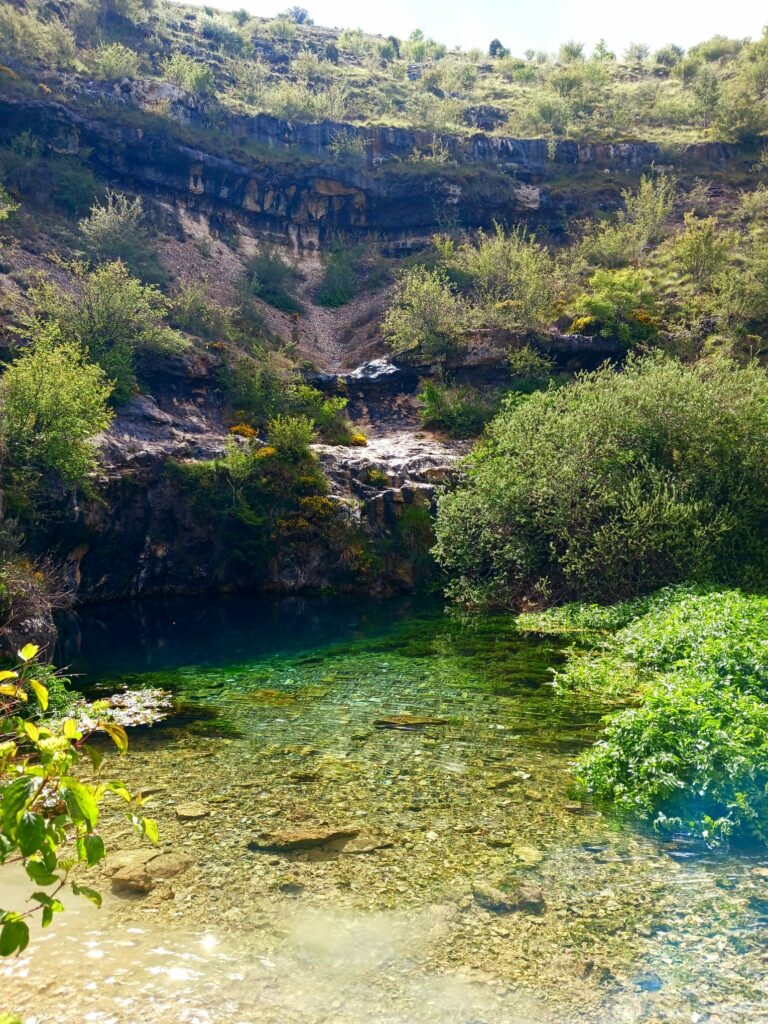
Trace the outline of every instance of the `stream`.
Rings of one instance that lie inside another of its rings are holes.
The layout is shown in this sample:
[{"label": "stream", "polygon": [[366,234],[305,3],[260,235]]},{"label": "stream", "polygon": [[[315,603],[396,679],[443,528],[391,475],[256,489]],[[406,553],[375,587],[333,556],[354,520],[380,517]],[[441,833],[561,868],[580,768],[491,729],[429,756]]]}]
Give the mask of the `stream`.
[{"label": "stream", "polygon": [[[0,963],[0,1009],[19,1013],[26,1024],[549,1024],[639,1022],[768,1023],[768,856],[755,852],[706,851],[681,839],[669,842],[574,797],[571,761],[599,732],[599,710],[562,700],[548,684],[561,655],[556,643],[518,635],[508,615],[456,616],[432,598],[377,602],[358,599],[226,597],[86,609],[63,625],[58,659],[90,696],[125,685],[162,687],[174,693],[176,711],[162,723],[132,731],[129,754],[109,759],[109,771],[148,797],[147,810],[160,824],[160,850],[183,855],[187,868],[142,893],[114,894],[104,871],[91,882],[106,895],[102,910],[72,896],[50,930],[36,933],[22,956]],[[143,846],[111,803],[102,830],[110,852],[141,851]],[[30,891],[11,870],[0,871],[0,906]],[[324,843],[310,837],[336,830],[340,837]]]}]

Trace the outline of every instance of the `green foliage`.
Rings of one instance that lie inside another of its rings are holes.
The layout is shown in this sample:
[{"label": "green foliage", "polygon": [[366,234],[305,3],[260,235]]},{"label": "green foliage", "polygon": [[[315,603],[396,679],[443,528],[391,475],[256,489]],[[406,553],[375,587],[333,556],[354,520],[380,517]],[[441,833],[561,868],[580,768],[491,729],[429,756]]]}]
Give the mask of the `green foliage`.
[{"label": "green foliage", "polygon": [[763,438],[768,418],[768,378],[758,366],[739,368],[721,359],[688,366],[658,357],[630,360],[621,374],[607,368],[581,376],[569,386],[540,392],[506,405],[486,431],[486,437],[467,463],[465,483],[439,500],[437,557],[452,579],[450,595],[466,603],[512,604],[532,596],[610,600],[645,593],[665,584],[685,580],[723,580],[758,586],[768,583],[767,537],[768,476]]},{"label": "green foliage", "polygon": [[5,4],[0,9],[0,61],[18,60],[28,63],[38,62],[51,67],[67,67],[72,65],[76,56],[76,44],[73,32],[55,16],[48,18]]},{"label": "green foliage", "polygon": [[94,203],[87,218],[80,220],[79,227],[86,247],[89,253],[99,260],[122,260],[135,274],[161,284],[164,274],[157,262],[155,248],[152,242],[141,197],[130,199],[125,194],[108,191],[103,203]]},{"label": "green foliage", "polygon": [[396,285],[393,301],[384,318],[382,327],[384,335],[394,352],[430,359],[443,357],[455,349],[461,340],[465,321],[464,305],[443,271],[417,266],[404,272]]},{"label": "green foliage", "polygon": [[619,270],[597,270],[588,283],[591,290],[577,297],[574,303],[575,317],[571,325],[572,333],[595,333],[607,338],[616,338],[627,346],[652,339],[657,331],[653,290],[645,273],[627,268]]},{"label": "green foliage", "polygon": [[497,409],[498,403],[476,389],[466,386],[455,386],[442,381],[427,380],[423,384],[418,396],[422,406],[419,414],[423,426],[446,430],[452,437],[463,438],[473,437],[480,434]]},{"label": "green foliage", "polygon": [[346,414],[348,398],[340,396],[327,397],[317,389],[308,385],[295,383],[286,388],[284,406],[290,412],[310,419],[324,440],[333,444],[343,444],[348,442],[352,435],[352,426]]},{"label": "green foliage", "polygon": [[634,192],[628,188],[622,191],[624,207],[616,216],[589,228],[582,243],[582,251],[588,262],[607,267],[620,267],[640,259],[645,252],[664,237],[666,225],[672,211],[675,197],[675,185],[671,178],[664,174],[642,176],[638,190]]},{"label": "green foliage", "polygon": [[302,572],[304,558],[317,556],[318,548],[325,548],[348,561],[339,570],[357,572],[363,566],[352,552],[359,548],[359,541],[348,526],[336,516],[334,503],[327,497],[327,483],[308,445],[314,434],[312,421],[305,417],[280,416],[270,424],[270,440],[276,443],[264,446],[256,440],[230,440],[225,457],[214,462],[178,464],[175,469],[182,492],[196,514],[204,515],[211,524],[218,565],[227,573],[246,572],[249,579],[270,579],[270,567],[285,557]]},{"label": "green foliage", "polygon": [[177,85],[189,92],[197,95],[208,96],[214,92],[216,84],[215,75],[209,65],[176,50],[164,65],[163,74],[167,81]]},{"label": "green foliage", "polygon": [[267,429],[267,436],[268,444],[274,448],[281,459],[291,462],[299,462],[308,458],[309,446],[315,438],[315,431],[314,422],[311,417],[304,415],[291,416],[287,415],[279,415],[269,422]]},{"label": "green foliage", "polygon": [[674,238],[671,249],[672,256],[683,273],[689,276],[697,287],[708,288],[714,279],[727,265],[730,252],[734,249],[735,240],[732,233],[720,231],[715,218],[698,219],[693,212],[685,214],[685,230]]},{"label": "green foliage", "polygon": [[140,58],[136,52],[120,43],[112,43],[98,48],[93,55],[93,61],[97,71],[103,78],[112,79],[127,77],[135,78],[139,72]]},{"label": "green foliage", "polygon": [[606,608],[574,606],[519,620],[524,629],[564,632],[568,637],[591,628],[586,647],[572,651],[565,668],[555,673],[558,690],[612,699],[634,696],[635,706],[609,715],[602,738],[578,760],[578,773],[588,791],[630,813],[650,817],[661,831],[691,831],[713,844],[730,835],[768,841],[767,761],[768,738],[768,599],[734,591],[710,592],[698,588],[667,589],[650,598]]},{"label": "green foliage", "polygon": [[0,222],[8,219],[18,208],[18,204],[16,204],[0,182]]},{"label": "green foliage", "polygon": [[131,275],[123,262],[115,261],[89,270],[83,262],[71,265],[71,286],[65,289],[44,278],[29,290],[30,312],[24,319],[24,332],[34,338],[41,324],[54,325],[63,341],[82,345],[89,357],[101,366],[114,385],[113,399],[117,402],[126,401],[136,387],[134,357],[138,350],[174,351],[184,343],[181,337],[164,323],[168,302],[156,286],[143,284]]},{"label": "green foliage", "polygon": [[438,246],[444,267],[470,297],[473,303],[475,318],[481,326],[499,326],[514,330],[534,330],[545,326],[552,319],[555,305],[566,276],[562,263],[523,229],[517,228],[508,233],[498,224],[492,234],[478,232],[476,239],[456,246],[449,239],[438,239]]},{"label": "green foliage", "polygon": [[280,311],[288,313],[301,313],[303,308],[295,296],[295,289],[301,278],[300,274],[282,255],[278,250],[268,244],[262,244],[257,254],[252,257],[247,266],[246,281],[251,293]]},{"label": "green foliage", "polygon": [[112,389],[100,367],[88,362],[82,349],[75,340],[62,340],[56,327],[52,325],[41,331],[35,341],[24,349],[0,378],[0,395],[2,399],[2,431],[9,459],[15,467],[53,475],[69,486],[82,486],[97,466],[97,453],[91,438],[108,426],[111,418],[107,406]]},{"label": "green foliage", "polygon": [[19,652],[17,665],[0,673],[0,864],[19,860],[35,889],[29,899],[31,909],[0,911],[0,957],[24,951],[29,941],[28,919],[39,914],[43,928],[51,924],[54,914],[65,910],[60,897],[66,887],[100,906],[101,895],[71,875],[75,864],[89,869],[105,858],[105,845],[97,830],[101,803],[111,794],[128,803],[127,818],[140,833],[157,843],[157,827],[154,820],[140,816],[139,803],[120,781],[85,782],[79,768],[85,755],[98,773],[104,754],[87,744],[93,733],[105,732],[122,753],[128,748],[125,729],[105,713],[108,709],[94,704],[61,718],[49,717],[49,689],[40,679],[50,679],[50,673],[37,662],[39,647],[29,643]]},{"label": "green foliage", "polygon": [[171,297],[170,304],[169,319],[173,326],[178,327],[199,337],[212,340],[229,337],[233,330],[234,310],[223,306],[210,297],[204,282],[193,281],[180,286]]},{"label": "green foliage", "polygon": [[219,378],[229,404],[238,419],[244,419],[256,426],[263,426],[281,410],[286,388],[285,376],[263,352],[257,355],[248,354],[240,349],[233,347],[226,350],[224,361],[219,371]]},{"label": "green foliage", "polygon": [[515,390],[535,390],[546,385],[553,377],[554,362],[551,358],[537,351],[530,345],[525,345],[518,348],[511,349],[507,357],[508,366],[515,382]]},{"label": "green foliage", "polygon": [[346,129],[338,129],[333,133],[328,149],[337,159],[358,162],[364,159],[366,152],[366,142],[364,138]]}]

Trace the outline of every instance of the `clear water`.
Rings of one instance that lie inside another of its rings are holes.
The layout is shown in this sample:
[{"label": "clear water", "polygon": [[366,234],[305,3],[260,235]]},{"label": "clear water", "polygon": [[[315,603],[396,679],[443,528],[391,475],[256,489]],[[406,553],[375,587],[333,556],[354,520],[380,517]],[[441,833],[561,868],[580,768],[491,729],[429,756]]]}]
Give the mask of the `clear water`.
[{"label": "clear water", "polygon": [[[504,615],[456,620],[437,602],[231,599],[112,608],[88,614],[65,630],[58,660],[77,671],[80,686],[93,692],[122,683],[166,686],[176,694],[178,713],[165,724],[133,732],[130,754],[112,769],[136,788],[147,787],[164,846],[185,852],[194,866],[142,898],[109,896],[102,911],[80,906],[34,940],[22,958],[0,965],[0,1005],[32,1023],[151,1024],[550,1024],[581,1021],[768,1022],[765,927],[768,922],[768,871],[759,856],[712,853],[660,840],[591,807],[574,804],[570,761],[600,728],[596,710],[559,701],[547,683],[560,654],[554,645],[520,637]],[[248,844],[277,832],[327,826],[353,827],[362,833],[358,844],[293,855],[253,851]],[[492,913],[476,899],[483,886],[513,894],[523,885],[537,891],[538,909]],[[444,720],[415,732],[376,728],[376,719],[403,713]],[[113,851],[139,845],[120,818],[107,815],[104,829]],[[178,819],[176,804],[202,802],[208,816],[192,821]],[[0,873],[0,906],[16,891],[17,878]]]}]

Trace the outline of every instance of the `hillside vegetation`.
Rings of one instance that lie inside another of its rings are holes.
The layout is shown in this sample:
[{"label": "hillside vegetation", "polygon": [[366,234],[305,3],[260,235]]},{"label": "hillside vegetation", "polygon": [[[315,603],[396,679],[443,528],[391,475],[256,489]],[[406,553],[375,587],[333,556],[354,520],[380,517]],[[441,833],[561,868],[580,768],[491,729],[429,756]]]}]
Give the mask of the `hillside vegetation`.
[{"label": "hillside vegetation", "polygon": [[[639,42],[622,54],[613,54],[602,41],[591,54],[577,41],[565,42],[556,54],[530,51],[512,55],[498,38],[489,42],[488,51],[451,49],[416,30],[406,39],[372,36],[358,29],[335,31],[314,26],[306,10],[295,6],[273,20],[256,17],[243,10],[228,13],[148,0],[70,0],[62,5],[5,4],[0,11],[0,60],[22,62],[109,79],[146,77],[164,80],[233,109],[310,121],[326,118],[358,124],[393,124],[443,132],[468,132],[478,128],[503,134],[619,140],[630,136],[672,142],[709,138],[735,140],[757,139],[767,126],[768,42],[715,37],[686,51],[673,43],[653,52]],[[338,150],[355,156],[359,142],[339,134]]]}]

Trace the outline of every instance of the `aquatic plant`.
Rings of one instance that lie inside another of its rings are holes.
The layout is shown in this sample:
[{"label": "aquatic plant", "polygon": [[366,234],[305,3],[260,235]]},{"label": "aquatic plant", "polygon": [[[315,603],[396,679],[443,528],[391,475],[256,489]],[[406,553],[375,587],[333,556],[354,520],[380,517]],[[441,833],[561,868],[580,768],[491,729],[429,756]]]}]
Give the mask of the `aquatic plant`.
[{"label": "aquatic plant", "polygon": [[651,818],[659,830],[691,832],[713,844],[730,835],[768,841],[768,598],[740,593],[681,587],[665,589],[656,595],[604,608],[593,605],[571,605],[542,614],[519,617],[520,626],[530,632],[563,634],[583,642],[572,650],[564,668],[555,672],[554,685],[560,693],[633,704],[610,714],[597,744],[577,760],[577,772],[586,790],[626,811]]}]

